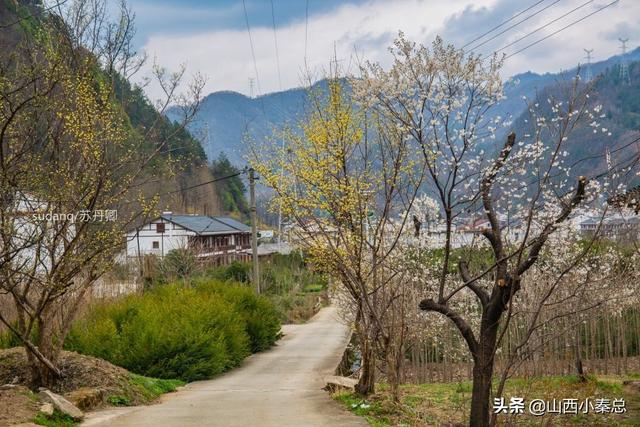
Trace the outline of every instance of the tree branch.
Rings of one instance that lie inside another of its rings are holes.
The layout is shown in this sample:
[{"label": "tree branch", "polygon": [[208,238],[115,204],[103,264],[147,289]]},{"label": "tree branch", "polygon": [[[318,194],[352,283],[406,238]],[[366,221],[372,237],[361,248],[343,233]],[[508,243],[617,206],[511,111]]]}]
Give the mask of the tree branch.
[{"label": "tree branch", "polygon": [[465,340],[475,360],[478,353],[478,343],[473,332],[473,331],[466,321],[456,312],[446,305],[437,303],[432,298],[421,301],[419,305],[420,309],[427,312],[432,311],[442,314],[449,318],[456,326]]},{"label": "tree branch", "polygon": [[458,264],[460,275],[464,282],[467,287],[473,291],[480,300],[483,306],[486,306],[489,300],[489,294],[483,289],[477,285],[477,279],[472,279],[468,269],[468,265],[466,261],[461,260]]},{"label": "tree branch", "polygon": [[576,190],[572,198],[564,207],[556,219],[545,225],[540,235],[535,239],[528,256],[517,268],[517,272],[518,276],[527,271],[536,261],[542,248],[546,242],[549,236],[558,227],[556,226],[566,220],[576,206],[581,203],[585,196],[585,189],[588,182],[587,178],[583,176],[579,176]]}]

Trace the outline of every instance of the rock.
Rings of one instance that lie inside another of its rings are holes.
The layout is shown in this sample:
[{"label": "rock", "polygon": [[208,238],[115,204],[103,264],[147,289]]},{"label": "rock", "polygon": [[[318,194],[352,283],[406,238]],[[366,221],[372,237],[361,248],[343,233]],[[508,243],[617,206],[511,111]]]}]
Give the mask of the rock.
[{"label": "rock", "polygon": [[91,410],[99,406],[104,402],[106,393],[105,390],[96,388],[83,387],[66,394],[66,398],[83,411]]},{"label": "rock", "polygon": [[325,378],[325,385],[324,389],[333,393],[334,392],[342,390],[347,390],[353,392],[358,381],[354,379],[346,377],[336,376],[329,376]]},{"label": "rock", "polygon": [[1,386],[0,387],[0,391],[12,391],[20,393],[27,393],[31,390],[25,386],[18,384],[6,384]]},{"label": "rock", "polygon": [[54,408],[63,413],[68,415],[73,418],[79,420],[84,417],[84,413],[73,404],[63,397],[54,393],[46,389],[39,392],[38,396],[42,401],[47,402],[52,404]]},{"label": "rock", "polygon": [[15,384],[5,384],[0,386],[0,390],[10,390],[18,388],[19,386]]},{"label": "rock", "polygon": [[40,412],[48,416],[52,416],[54,412],[54,408],[52,404],[50,403],[44,403],[40,406],[39,411]]}]

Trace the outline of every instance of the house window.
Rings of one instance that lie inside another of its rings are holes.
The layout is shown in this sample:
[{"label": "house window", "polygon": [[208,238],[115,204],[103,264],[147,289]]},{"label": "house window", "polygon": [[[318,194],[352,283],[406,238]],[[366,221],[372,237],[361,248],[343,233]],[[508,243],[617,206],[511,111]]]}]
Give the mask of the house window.
[{"label": "house window", "polygon": [[165,223],[157,223],[156,226],[156,232],[159,233],[164,233],[165,231]]},{"label": "house window", "polygon": [[159,241],[153,241],[152,244],[152,248],[155,249],[159,249]]}]

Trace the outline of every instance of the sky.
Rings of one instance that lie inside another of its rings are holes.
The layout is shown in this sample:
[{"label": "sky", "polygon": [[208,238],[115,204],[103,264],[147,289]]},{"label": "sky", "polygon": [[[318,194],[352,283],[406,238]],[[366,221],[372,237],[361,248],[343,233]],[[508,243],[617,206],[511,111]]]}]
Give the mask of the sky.
[{"label": "sky", "polygon": [[[200,71],[206,78],[205,93],[223,90],[231,90],[250,95],[250,78],[254,79],[253,94],[258,95],[304,85],[309,74],[314,78],[322,77],[328,69],[331,60],[335,58],[343,72],[357,73],[358,65],[366,60],[389,66],[391,59],[388,49],[400,30],[412,41],[427,45],[439,34],[446,41],[461,47],[506,21],[512,19],[465,48],[483,54],[489,54],[552,21],[556,21],[501,52],[509,55],[612,2],[610,0],[244,0],[189,0],[129,0],[136,17],[136,47],[150,56],[148,63],[135,78],[139,80],[148,75],[154,62],[173,72],[184,64],[188,76]],[[620,53],[619,37],[629,38],[629,48],[640,46],[640,0],[619,0],[614,4],[547,39],[507,59],[503,71],[503,78],[525,71],[556,72],[584,62],[585,48],[593,50],[593,60],[598,61]],[[145,89],[152,100],[159,98],[159,88],[151,84]],[[252,55],[247,19],[254,48]]]}]

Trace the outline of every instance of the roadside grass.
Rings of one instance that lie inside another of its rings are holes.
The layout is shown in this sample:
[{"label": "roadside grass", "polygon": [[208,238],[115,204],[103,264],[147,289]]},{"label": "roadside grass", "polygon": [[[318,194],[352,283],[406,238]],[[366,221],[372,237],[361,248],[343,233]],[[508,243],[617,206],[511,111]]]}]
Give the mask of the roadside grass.
[{"label": "roadside grass", "polygon": [[[179,387],[183,386],[185,382],[178,380],[174,380],[151,378],[135,374],[130,374],[130,378],[128,386],[122,394],[108,395],[105,402],[112,406],[132,406],[136,400],[139,402],[141,396],[146,403],[154,400],[163,394],[174,391]],[[53,415],[47,415],[39,411],[33,419],[34,424],[50,427],[75,427],[80,424],[71,417],[55,409]],[[32,393],[33,398],[37,400],[37,396]]]},{"label": "roadside grass", "polygon": [[[511,397],[523,397],[525,401],[525,414],[500,414],[498,425],[538,426],[543,425],[566,426],[640,426],[640,392],[622,384],[624,379],[637,378],[637,375],[617,376],[608,376],[589,376],[586,382],[582,382],[575,376],[553,376],[529,378],[515,378],[507,381],[504,394],[507,405]],[[413,427],[467,425],[471,398],[471,381],[450,383],[416,384],[405,384],[400,387],[400,403],[393,402],[389,386],[384,383],[378,383],[375,395],[364,398],[349,392],[337,392],[332,396],[349,410],[357,415],[364,417],[371,426],[379,427],[390,426],[409,426]],[[595,406],[595,399],[604,398],[612,400],[621,398],[625,400],[627,413],[623,414],[598,414],[592,409],[586,414],[570,415],[546,414],[542,416],[534,416],[528,413],[528,402],[535,398],[547,401],[559,400],[571,398],[583,403],[588,398]]]},{"label": "roadside grass", "polygon": [[114,394],[107,396],[106,401],[109,405],[116,406],[130,406],[142,403],[147,403],[151,402],[163,394],[175,391],[178,388],[186,384],[184,381],[176,379],[162,379],[146,377],[138,374],[130,373],[128,383],[126,386],[122,388],[122,393],[118,394]]},{"label": "roadside grass", "polygon": [[33,422],[35,424],[44,426],[49,427],[75,427],[79,425],[79,423],[71,417],[57,410],[54,410],[54,413],[50,416],[41,412],[40,412],[34,417]]},{"label": "roadside grass", "polygon": [[138,388],[142,395],[146,397],[150,401],[155,399],[161,395],[166,393],[175,391],[177,388],[186,384],[184,381],[176,379],[165,379],[151,378],[131,373],[131,382],[133,386]]}]

